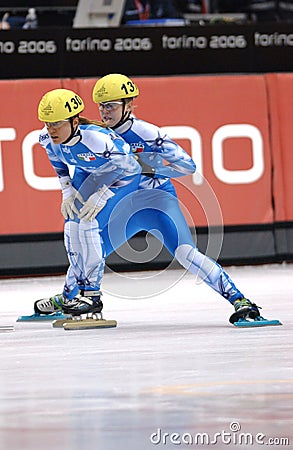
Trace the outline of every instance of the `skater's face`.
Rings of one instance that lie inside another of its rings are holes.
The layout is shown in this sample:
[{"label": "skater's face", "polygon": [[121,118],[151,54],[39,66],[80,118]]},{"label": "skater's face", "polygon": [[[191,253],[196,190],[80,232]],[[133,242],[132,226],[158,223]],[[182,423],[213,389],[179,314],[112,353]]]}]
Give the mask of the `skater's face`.
[{"label": "skater's face", "polygon": [[130,103],[126,103],[124,107],[124,102],[120,99],[119,99],[114,101],[114,100],[110,102],[100,103],[98,107],[102,121],[106,123],[110,128],[115,126],[122,118],[123,112],[123,108],[124,110],[124,114],[130,112],[131,108]]},{"label": "skater's face", "polygon": [[[64,142],[71,136],[72,132],[72,128],[71,124],[70,119],[66,119],[68,120],[64,120],[57,122],[45,122],[50,137],[55,144],[60,144]],[[74,130],[78,125],[78,118],[74,118],[72,123]]]}]

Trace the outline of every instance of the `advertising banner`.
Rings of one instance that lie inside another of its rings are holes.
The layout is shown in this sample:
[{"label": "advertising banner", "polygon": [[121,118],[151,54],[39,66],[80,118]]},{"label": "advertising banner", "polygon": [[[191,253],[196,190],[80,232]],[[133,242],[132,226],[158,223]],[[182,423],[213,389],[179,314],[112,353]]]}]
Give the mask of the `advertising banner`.
[{"label": "advertising banner", "polygon": [[1,218],[0,229],[0,234],[39,233],[61,230],[63,222],[60,213],[60,203],[61,197],[57,179],[48,161],[47,155],[38,142],[39,133],[42,126],[37,117],[37,109],[38,103],[45,91],[60,87],[60,80],[26,80],[0,81],[0,98],[5,106],[1,114],[0,125],[0,200],[4,213]]},{"label": "advertising banner", "polygon": [[[135,115],[162,127],[194,158],[199,172],[176,182],[176,188],[190,226],[263,224],[272,223],[274,219],[272,204],[272,150],[270,140],[269,108],[265,77],[260,75],[243,76],[169,77],[135,78],[141,93],[136,102]],[[37,118],[37,106],[43,94],[49,90],[59,87],[74,89],[84,99],[86,106],[84,115],[90,118],[99,118],[97,107],[92,101],[91,94],[96,79],[44,79],[30,80],[0,81],[0,93],[4,109],[0,121],[0,197],[3,210],[0,226],[0,235],[61,232],[63,228],[63,219],[60,212],[61,198],[59,184],[43,150],[37,140],[42,125]]]},{"label": "advertising banner", "polygon": [[293,43],[292,25],[288,23],[258,23],[256,24],[219,24],[204,26],[151,27],[137,26],[127,26],[116,28],[101,28],[79,29],[55,27],[30,30],[0,30],[0,79],[96,77],[111,72],[126,73],[133,76],[149,76],[191,74],[249,73],[284,72],[293,70],[293,61],[291,56]]},{"label": "advertising banner", "polygon": [[271,131],[272,153],[274,167],[273,178],[274,183],[273,188],[275,208],[275,221],[293,221],[292,183],[293,154],[292,149],[293,136],[292,119],[293,91],[293,74],[271,74],[266,77],[268,85],[268,90],[270,97],[270,103]]}]

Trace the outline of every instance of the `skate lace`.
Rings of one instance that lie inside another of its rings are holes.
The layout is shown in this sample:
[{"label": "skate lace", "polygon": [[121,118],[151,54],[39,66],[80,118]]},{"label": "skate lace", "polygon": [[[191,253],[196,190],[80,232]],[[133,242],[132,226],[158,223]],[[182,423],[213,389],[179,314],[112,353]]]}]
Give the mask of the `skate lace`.
[{"label": "skate lace", "polygon": [[241,308],[247,306],[251,306],[252,304],[248,299],[244,298],[241,299],[237,300],[236,300],[234,304],[235,308],[236,311]]},{"label": "skate lace", "polygon": [[52,305],[53,304],[54,306],[61,307],[64,302],[64,298],[62,294],[58,294],[54,296],[49,299]]},{"label": "skate lace", "polygon": [[42,306],[44,307],[48,307],[52,306],[52,302],[53,303],[51,299],[47,299],[49,300],[43,300],[41,303]]},{"label": "skate lace", "polygon": [[81,296],[78,298],[79,297],[72,299],[73,300],[67,302],[66,305],[68,307],[76,309],[83,309],[86,307],[92,307],[97,304],[100,304],[101,302],[100,298],[96,297],[87,297]]},{"label": "skate lace", "polygon": [[249,300],[245,298],[241,298],[243,299],[236,300],[234,304],[235,310],[237,311],[241,308],[248,306],[250,307],[257,308],[261,309],[262,308],[258,306],[254,303],[253,303]]},{"label": "skate lace", "polygon": [[82,296],[81,298],[77,300],[77,302],[76,306],[79,307],[84,306],[86,305],[91,306],[95,303],[93,299],[90,297],[86,297]]},{"label": "skate lace", "polygon": [[69,300],[66,302],[66,306],[75,307],[79,307],[84,304],[81,300],[82,297],[79,296],[72,299],[73,300]]}]

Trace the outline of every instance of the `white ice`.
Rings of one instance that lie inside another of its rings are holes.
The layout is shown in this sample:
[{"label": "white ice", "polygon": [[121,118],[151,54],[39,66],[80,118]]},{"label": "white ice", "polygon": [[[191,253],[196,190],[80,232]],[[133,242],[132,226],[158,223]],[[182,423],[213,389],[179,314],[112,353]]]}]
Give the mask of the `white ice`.
[{"label": "white ice", "polygon": [[14,325],[14,332],[0,332],[1,363],[0,370],[0,450],[124,450],[208,448],[224,449],[263,448],[293,448],[293,309],[293,267],[290,263],[259,266],[227,267],[227,271],[239,288],[251,299],[261,306],[263,316],[282,321],[282,326],[261,328],[239,329],[231,325],[228,320],[233,310],[230,304],[203,283],[196,283],[193,276],[181,270],[131,273],[106,273],[103,282],[104,317],[118,321],[118,328],[97,330],[67,331],[52,328],[51,323],[32,323],[16,322],[18,316],[32,314],[34,300],[61,292],[64,276],[0,280],[0,326]]}]

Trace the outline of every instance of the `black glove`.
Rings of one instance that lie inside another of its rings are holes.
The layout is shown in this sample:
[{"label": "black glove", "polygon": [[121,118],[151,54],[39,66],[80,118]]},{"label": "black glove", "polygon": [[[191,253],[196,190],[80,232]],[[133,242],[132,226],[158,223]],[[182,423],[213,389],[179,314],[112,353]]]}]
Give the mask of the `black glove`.
[{"label": "black glove", "polygon": [[142,167],[142,171],[141,174],[148,177],[153,178],[155,177],[155,168],[154,168],[147,164],[140,158],[139,154],[135,154],[135,156],[138,162],[141,166]]}]

